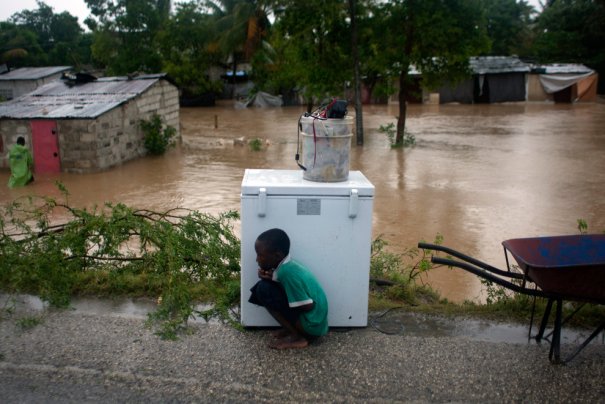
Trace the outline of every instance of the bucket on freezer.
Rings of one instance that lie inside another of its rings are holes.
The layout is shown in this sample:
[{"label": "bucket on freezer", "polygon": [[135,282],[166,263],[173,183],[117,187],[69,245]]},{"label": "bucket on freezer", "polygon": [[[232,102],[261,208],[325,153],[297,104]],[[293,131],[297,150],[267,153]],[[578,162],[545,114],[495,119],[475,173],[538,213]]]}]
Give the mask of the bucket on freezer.
[{"label": "bucket on freezer", "polygon": [[329,119],[321,120],[310,117],[301,117],[302,133],[302,163],[306,168],[302,176],[306,180],[321,182],[334,182],[347,181],[349,172],[349,160],[352,134],[353,120],[352,116],[341,119]]}]

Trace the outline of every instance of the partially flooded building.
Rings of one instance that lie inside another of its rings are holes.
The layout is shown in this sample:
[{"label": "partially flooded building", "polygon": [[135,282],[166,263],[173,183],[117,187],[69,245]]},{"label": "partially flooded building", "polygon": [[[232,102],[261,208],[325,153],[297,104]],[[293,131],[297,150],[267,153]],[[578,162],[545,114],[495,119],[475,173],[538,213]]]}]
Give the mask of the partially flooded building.
[{"label": "partially flooded building", "polygon": [[10,70],[3,64],[0,68],[0,101],[10,100],[33,91],[39,87],[46,84],[60,79],[62,74],[71,70],[71,66],[34,67],[26,67]]},{"label": "partially flooded building", "polygon": [[536,65],[532,67],[528,82],[528,101],[553,101],[557,103],[590,102],[596,102],[597,96],[598,74],[593,70],[581,64],[548,64],[546,65]]},{"label": "partially flooded building", "polygon": [[0,167],[8,167],[6,152],[9,146],[15,143],[18,136],[23,136],[33,153],[36,172],[71,172],[82,173],[99,171],[145,155],[144,135],[140,127],[140,120],[149,120],[155,113],[160,116],[164,124],[175,128],[179,137],[179,94],[177,88],[165,73],[132,77],[107,77],[98,79],[84,75],[73,80],[61,80],[46,84],[32,92],[11,101],[0,104]]},{"label": "partially flooded building", "polygon": [[486,56],[484,57],[471,57],[469,62],[472,76],[468,79],[454,86],[444,86],[439,89],[439,97],[440,103],[456,102],[469,104],[474,103],[492,103],[526,101],[526,85],[527,75],[530,71],[530,65],[525,63],[515,56]]}]

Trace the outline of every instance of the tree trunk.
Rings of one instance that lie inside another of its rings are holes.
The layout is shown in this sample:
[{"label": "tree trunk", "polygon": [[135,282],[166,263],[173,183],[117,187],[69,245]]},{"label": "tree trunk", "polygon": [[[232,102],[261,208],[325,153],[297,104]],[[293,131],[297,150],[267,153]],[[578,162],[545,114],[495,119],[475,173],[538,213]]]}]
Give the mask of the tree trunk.
[{"label": "tree trunk", "polygon": [[405,127],[407,106],[406,102],[407,88],[407,84],[408,66],[404,66],[400,74],[399,83],[399,93],[398,97],[399,103],[399,114],[397,122],[397,131],[396,135],[395,144],[399,144],[403,143],[404,133]]},{"label": "tree trunk", "polygon": [[313,111],[314,102],[313,104],[313,98],[314,97],[310,96],[309,97],[307,100],[307,113],[311,114]]},{"label": "tree trunk", "polygon": [[377,79],[375,78],[371,78],[367,77],[364,81],[366,92],[367,90],[367,99],[368,99],[370,103],[372,103],[373,95],[373,91],[375,88],[377,83]]},{"label": "tree trunk", "polygon": [[236,78],[237,66],[237,62],[235,52],[233,54],[232,74],[232,82],[231,95],[231,99],[235,98]]},{"label": "tree trunk", "polygon": [[356,145],[364,145],[363,123],[361,93],[361,82],[359,64],[358,39],[356,16],[356,8],[357,0],[349,0],[349,4],[351,21],[351,31],[352,53],[354,68],[354,95],[355,101],[356,123]]}]

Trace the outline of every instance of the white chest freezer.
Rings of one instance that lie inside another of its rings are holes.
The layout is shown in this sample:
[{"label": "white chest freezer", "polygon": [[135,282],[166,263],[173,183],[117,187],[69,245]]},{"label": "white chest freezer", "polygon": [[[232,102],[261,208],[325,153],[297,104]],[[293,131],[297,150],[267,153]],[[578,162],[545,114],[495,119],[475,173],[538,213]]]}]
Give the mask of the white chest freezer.
[{"label": "white chest freezer", "polygon": [[258,280],[254,243],[259,234],[271,228],[281,228],[289,235],[291,242],[290,255],[312,271],[325,291],[329,306],[328,323],[334,327],[362,327],[367,326],[372,217],[374,187],[360,171],[351,171],[347,181],[332,183],[315,182],[304,180],[302,170],[272,170],[246,169],[242,183],[241,194],[241,325],[250,327],[278,325],[264,308],[249,303],[250,289]]}]

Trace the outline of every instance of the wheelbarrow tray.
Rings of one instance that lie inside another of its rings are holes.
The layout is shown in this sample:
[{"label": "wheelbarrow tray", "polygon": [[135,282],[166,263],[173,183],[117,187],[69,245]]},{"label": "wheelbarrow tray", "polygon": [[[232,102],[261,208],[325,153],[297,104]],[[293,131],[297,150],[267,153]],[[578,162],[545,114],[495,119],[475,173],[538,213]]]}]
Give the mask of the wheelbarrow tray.
[{"label": "wheelbarrow tray", "polygon": [[577,235],[509,239],[502,243],[504,247],[514,258],[527,277],[547,293],[562,296],[566,299],[583,301],[601,304],[605,304],[605,234],[601,235]]}]

